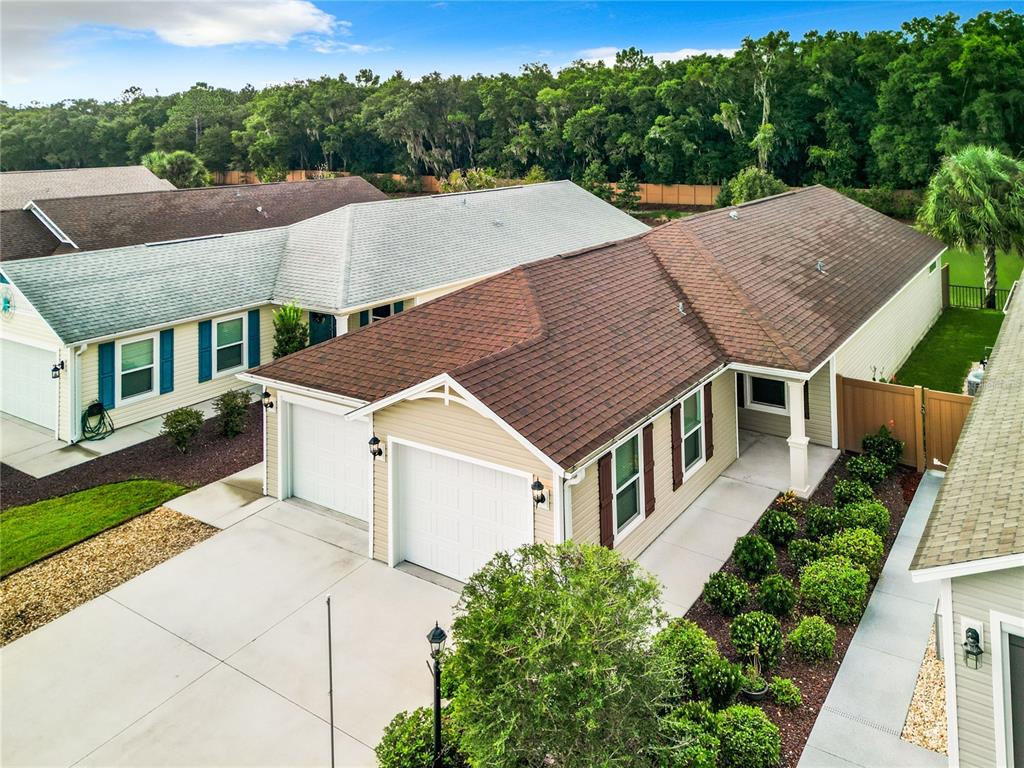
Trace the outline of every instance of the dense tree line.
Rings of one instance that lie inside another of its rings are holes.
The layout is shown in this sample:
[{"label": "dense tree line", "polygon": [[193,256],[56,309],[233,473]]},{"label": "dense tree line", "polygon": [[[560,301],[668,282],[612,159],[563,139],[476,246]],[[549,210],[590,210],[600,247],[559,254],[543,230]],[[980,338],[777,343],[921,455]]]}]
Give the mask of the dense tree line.
[{"label": "dense tree line", "polygon": [[648,182],[717,183],[754,164],[791,184],[820,182],[835,186],[923,187],[942,156],[970,143],[982,143],[1016,156],[1024,149],[1024,16],[1008,11],[982,13],[962,23],[955,14],[909,20],[899,31],[810,33],[795,41],[784,31],[745,41],[733,56],[704,56],[658,64],[635,48],[619,52],[615,64],[577,62],[555,74],[546,65],[528,64],[517,74],[442,77],[437,72],[414,81],[398,72],[386,80],[364,69],[352,81],[344,75],[236,91],[198,83],[185,92],[163,96],[128,88],[118,101],[75,100],[16,108],[0,103],[3,170],[133,164],[150,152],[193,151],[210,170],[254,169],[271,179],[287,168],[321,168],[359,173],[390,171],[445,175],[456,168],[489,167],[502,176],[518,177],[537,165],[551,178],[581,178],[588,165],[616,180],[626,173]]}]

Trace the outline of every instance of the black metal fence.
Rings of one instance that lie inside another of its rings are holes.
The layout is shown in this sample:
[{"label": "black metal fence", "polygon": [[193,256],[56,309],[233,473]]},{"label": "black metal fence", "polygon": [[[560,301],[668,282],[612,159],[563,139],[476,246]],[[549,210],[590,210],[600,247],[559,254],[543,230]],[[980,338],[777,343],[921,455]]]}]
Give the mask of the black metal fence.
[{"label": "black metal fence", "polygon": [[[969,308],[985,308],[985,291],[983,287],[953,284],[949,284],[949,306]],[[1009,295],[1009,289],[1001,289],[997,288],[995,292],[995,307],[1001,309],[1005,304]]]}]

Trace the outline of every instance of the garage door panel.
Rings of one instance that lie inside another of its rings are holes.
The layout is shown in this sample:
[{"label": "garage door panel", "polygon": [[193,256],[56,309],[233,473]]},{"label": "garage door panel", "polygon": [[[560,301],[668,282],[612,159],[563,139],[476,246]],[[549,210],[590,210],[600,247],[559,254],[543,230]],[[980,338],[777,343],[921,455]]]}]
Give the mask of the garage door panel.
[{"label": "garage door panel", "polygon": [[56,415],[57,381],[51,378],[51,369],[56,359],[56,352],[4,339],[0,343],[0,410],[22,419],[49,429],[56,429]]},{"label": "garage door panel", "polygon": [[394,511],[398,533],[397,559],[404,559],[451,577],[465,580],[500,551],[513,549],[532,540],[532,506],[529,500],[529,482],[525,477],[427,450],[396,444],[393,457]]},{"label": "garage door panel", "polygon": [[367,426],[365,422],[345,420],[343,415],[294,404],[290,406],[291,462],[291,495],[363,520],[368,520],[368,477],[366,441]]}]

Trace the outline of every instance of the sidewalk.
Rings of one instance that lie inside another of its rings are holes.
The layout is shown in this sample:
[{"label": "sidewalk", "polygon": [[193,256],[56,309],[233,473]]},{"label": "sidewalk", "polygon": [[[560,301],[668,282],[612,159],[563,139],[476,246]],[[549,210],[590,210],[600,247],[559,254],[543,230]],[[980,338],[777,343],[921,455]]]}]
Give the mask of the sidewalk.
[{"label": "sidewalk", "polygon": [[947,757],[905,742],[900,739],[934,617],[939,587],[934,583],[912,583],[908,568],[942,481],[942,474],[928,471],[923,478],[862,619],[812,731],[798,768],[945,768]]}]

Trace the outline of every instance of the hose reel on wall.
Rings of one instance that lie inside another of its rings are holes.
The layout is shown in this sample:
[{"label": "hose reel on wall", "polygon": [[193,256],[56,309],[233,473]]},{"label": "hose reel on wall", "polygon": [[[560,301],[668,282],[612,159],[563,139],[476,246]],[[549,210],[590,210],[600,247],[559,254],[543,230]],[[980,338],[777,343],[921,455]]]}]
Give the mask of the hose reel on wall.
[{"label": "hose reel on wall", "polygon": [[88,405],[81,417],[81,435],[83,440],[102,440],[114,432],[114,425],[109,414],[101,401],[97,400]]}]

